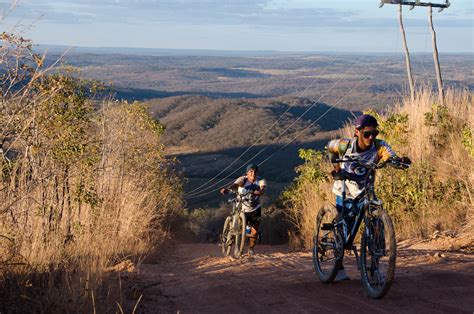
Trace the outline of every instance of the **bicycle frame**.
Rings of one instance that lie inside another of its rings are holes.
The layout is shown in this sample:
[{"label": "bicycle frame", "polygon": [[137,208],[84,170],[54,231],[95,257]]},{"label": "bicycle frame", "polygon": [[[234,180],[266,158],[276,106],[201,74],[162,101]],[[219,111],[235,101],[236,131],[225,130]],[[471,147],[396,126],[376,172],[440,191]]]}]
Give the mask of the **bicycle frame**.
[{"label": "bicycle frame", "polygon": [[[396,240],[392,221],[387,213],[382,209],[382,202],[375,196],[375,171],[388,163],[396,168],[407,169],[411,163],[405,163],[396,158],[390,159],[380,165],[370,161],[345,158],[336,160],[333,162],[354,162],[353,166],[366,168],[365,172],[354,170],[361,174],[365,173],[363,177],[344,171],[333,173],[333,179],[342,181],[342,209],[338,206],[336,207],[338,214],[334,212],[334,206],[323,206],[317,216],[317,230],[313,239],[314,243],[313,250],[313,261],[316,273],[323,283],[329,283],[335,280],[342,267],[345,250],[353,250],[357,263],[357,268],[361,271],[362,281],[369,297],[376,299],[382,298],[389,290],[394,278],[396,261]],[[346,181],[355,181],[363,185],[356,198],[348,202],[346,192],[349,186]],[[357,248],[353,243],[363,220],[364,222],[364,229],[362,234],[359,257]],[[331,218],[331,222],[324,222],[325,217]],[[354,207],[347,205],[351,203]],[[332,213],[336,214],[335,219]]]},{"label": "bicycle frame", "polygon": [[[232,204],[232,208],[231,213],[226,219],[224,226],[224,230],[221,239],[222,243],[227,247],[234,245],[234,254],[239,257],[245,244],[245,235],[246,219],[245,214],[243,210],[243,202],[248,201],[251,196],[250,194],[243,195],[235,193],[235,196],[227,201]],[[226,247],[223,251],[225,255],[229,254]]]},{"label": "bicycle frame", "polygon": [[[375,191],[375,170],[384,166],[373,165],[366,167],[368,170],[365,179],[365,186],[362,191],[353,201],[353,206],[357,206],[359,209],[354,219],[355,221],[350,231],[344,218],[335,223],[336,228],[342,227],[343,233],[343,237],[344,249],[353,249],[353,242],[363,220],[367,223],[367,212],[370,216],[373,207],[378,208],[382,207],[382,202],[376,198]],[[346,186],[345,181],[351,177],[342,175],[342,202],[343,206],[341,216],[343,218],[347,215],[346,210]],[[339,161],[355,161],[357,160],[346,159],[344,160],[336,160]]]},{"label": "bicycle frame", "polygon": [[242,207],[243,200],[238,195],[234,198],[227,201],[232,203],[232,208],[231,215],[232,219],[231,226],[231,233],[233,236],[239,233],[238,227],[239,217],[242,212],[243,212]]}]

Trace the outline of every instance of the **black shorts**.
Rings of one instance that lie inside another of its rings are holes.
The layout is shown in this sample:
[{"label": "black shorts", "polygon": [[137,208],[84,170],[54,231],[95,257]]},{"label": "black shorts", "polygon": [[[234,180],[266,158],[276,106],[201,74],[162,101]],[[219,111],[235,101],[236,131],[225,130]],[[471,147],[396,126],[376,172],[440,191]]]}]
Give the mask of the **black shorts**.
[{"label": "black shorts", "polygon": [[261,218],[261,207],[258,208],[252,212],[246,213],[245,214],[247,224],[257,230],[259,226]]}]

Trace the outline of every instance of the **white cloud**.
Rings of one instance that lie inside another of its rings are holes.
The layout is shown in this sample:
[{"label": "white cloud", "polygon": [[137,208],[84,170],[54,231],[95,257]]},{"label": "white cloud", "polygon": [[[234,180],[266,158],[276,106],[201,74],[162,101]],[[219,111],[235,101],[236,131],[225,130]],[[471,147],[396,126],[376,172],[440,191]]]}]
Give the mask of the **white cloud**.
[{"label": "white cloud", "polygon": [[[259,49],[266,49],[259,44],[265,43],[268,47],[283,44],[277,38],[296,38],[302,42],[297,47],[309,47],[308,40],[315,32],[325,32],[328,39],[332,36],[338,40],[352,42],[352,34],[379,34],[383,43],[392,40],[385,34],[395,34],[398,28],[397,13],[397,6],[387,5],[379,9],[377,0],[344,0],[333,1],[311,0],[101,0],[97,1],[85,0],[21,0],[19,5],[9,18],[14,22],[19,19],[32,20],[42,17],[35,27],[43,31],[32,31],[33,34],[40,34],[37,40],[49,43],[74,42],[78,45],[84,45],[88,43],[105,43],[102,45],[125,46],[133,42],[135,46],[150,46],[148,38],[152,37],[159,38],[157,46],[181,47],[188,43],[192,49],[201,42],[211,46],[219,47],[219,42],[227,42],[231,31],[233,37],[245,39]],[[456,0],[449,9],[441,13],[435,12],[435,27],[442,29],[451,29],[454,35],[458,29],[464,34],[472,32],[472,0]],[[412,11],[404,10],[404,20],[409,34],[416,27],[418,31],[427,29],[426,8],[419,8]],[[361,45],[366,45],[363,40],[370,41],[374,36],[360,35]],[[10,1],[0,0],[0,11],[8,6]],[[277,41],[275,45],[270,43],[270,39],[262,40],[269,37]],[[291,39],[292,46],[296,46],[298,41]],[[129,41],[124,41],[123,34],[127,34]],[[244,49],[252,49],[249,43]],[[201,41],[194,40],[198,35]],[[66,30],[72,35],[66,36]],[[185,34],[194,34],[191,38]],[[340,46],[334,44],[335,49]]]}]

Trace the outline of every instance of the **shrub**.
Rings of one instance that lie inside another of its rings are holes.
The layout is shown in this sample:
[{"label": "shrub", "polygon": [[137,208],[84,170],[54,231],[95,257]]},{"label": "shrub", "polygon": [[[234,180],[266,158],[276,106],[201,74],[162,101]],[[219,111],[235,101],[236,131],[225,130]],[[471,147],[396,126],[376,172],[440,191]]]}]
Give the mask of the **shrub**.
[{"label": "shrub", "polygon": [[[380,125],[381,137],[385,139],[399,155],[409,156],[414,164],[406,172],[387,167],[377,173],[377,192],[394,221],[398,238],[413,237],[429,237],[433,231],[449,229],[459,231],[466,229],[473,216],[472,210],[473,206],[472,191],[474,183],[473,173],[472,136],[474,128],[472,95],[467,91],[447,90],[445,105],[438,105],[435,98],[430,90],[421,91],[414,102],[406,100],[393,111],[383,115],[372,111],[370,113],[376,115]],[[333,199],[327,174],[331,168],[324,160],[323,153],[310,150],[302,150],[299,154],[305,163],[297,169],[298,175],[293,184],[281,195],[280,200],[286,210],[288,219],[292,222],[295,229],[294,234],[300,238],[304,246],[309,246],[314,230],[316,214],[323,202]],[[349,124],[339,132],[342,136],[351,137],[354,128]]]},{"label": "shrub", "polygon": [[[0,194],[3,201],[0,210],[0,232],[2,243],[9,243],[4,251],[11,257],[0,261],[0,289],[4,300],[0,303],[11,311],[66,312],[116,311],[121,287],[107,281],[105,269],[126,257],[138,258],[166,236],[171,218],[181,209],[181,181],[173,169],[173,160],[165,159],[161,142],[163,126],[147,114],[146,108],[139,104],[95,99],[96,85],[43,67],[44,58],[33,53],[29,41],[4,33],[2,39],[2,94],[0,116],[0,170]],[[23,301],[19,300],[18,295],[24,295]]]}]

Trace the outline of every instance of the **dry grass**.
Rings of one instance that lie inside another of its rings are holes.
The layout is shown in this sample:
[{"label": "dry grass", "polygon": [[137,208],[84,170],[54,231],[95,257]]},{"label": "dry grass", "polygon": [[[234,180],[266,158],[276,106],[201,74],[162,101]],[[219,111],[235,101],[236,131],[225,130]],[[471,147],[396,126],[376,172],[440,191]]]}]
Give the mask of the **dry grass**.
[{"label": "dry grass", "polygon": [[298,197],[301,198],[301,203],[290,206],[286,209],[286,214],[293,226],[296,226],[296,229],[290,229],[289,233],[290,247],[293,249],[307,248],[311,247],[316,223],[316,218],[319,211],[327,202],[334,204],[334,200],[327,198],[332,195],[331,193],[332,185],[328,183],[317,185],[308,182],[304,182],[300,188],[300,193]]},{"label": "dry grass", "polygon": [[[473,173],[474,169],[473,141],[474,127],[474,111],[472,94],[466,90],[458,91],[450,89],[446,93],[444,106],[437,104],[437,97],[430,89],[419,91],[414,103],[406,99],[398,108],[399,113],[408,115],[407,132],[407,141],[402,145],[397,145],[396,149],[403,155],[409,156],[414,162],[414,166],[411,170],[413,182],[419,182],[423,185],[421,191],[427,199],[417,204],[418,208],[409,210],[410,204],[406,204],[395,213],[399,220],[399,232],[405,236],[415,235],[425,237],[437,230],[447,229],[460,231],[472,221],[472,212],[474,205],[472,194],[474,183]],[[411,219],[415,213],[416,219]]]},{"label": "dry grass", "polygon": [[[474,183],[474,156],[473,152],[474,116],[472,95],[467,91],[447,90],[444,106],[437,104],[437,98],[430,89],[420,90],[414,103],[407,99],[397,106],[395,110],[378,118],[381,123],[382,138],[390,143],[399,156],[410,156],[414,165],[407,171],[401,171],[389,168],[379,171],[377,180],[378,184],[378,195],[383,201],[394,221],[398,239],[413,237],[427,238],[435,231],[450,230],[457,232],[473,232],[474,202],[472,195]],[[290,241],[309,247],[314,229],[316,213],[326,200],[333,201],[333,196],[330,190],[331,183],[329,179],[323,180],[313,180],[309,174],[316,173],[329,173],[331,166],[308,158],[296,183],[283,197],[287,215],[295,227],[291,235],[298,238]],[[353,133],[353,126],[349,124],[340,130],[340,137],[351,137]]]},{"label": "dry grass", "polygon": [[173,163],[164,158],[164,148],[161,142],[162,126],[150,117],[141,105],[107,101],[95,101],[91,98],[97,86],[59,74],[48,75],[52,68],[43,69],[43,58],[32,53],[29,42],[17,37],[4,35],[2,69],[6,73],[3,77],[1,108],[1,167],[0,195],[3,201],[0,210],[1,259],[0,264],[0,312],[7,309],[13,312],[102,312],[121,311],[123,291],[120,280],[111,280],[105,269],[127,258],[137,261],[166,236],[171,219],[181,207],[181,182],[172,169]]}]

